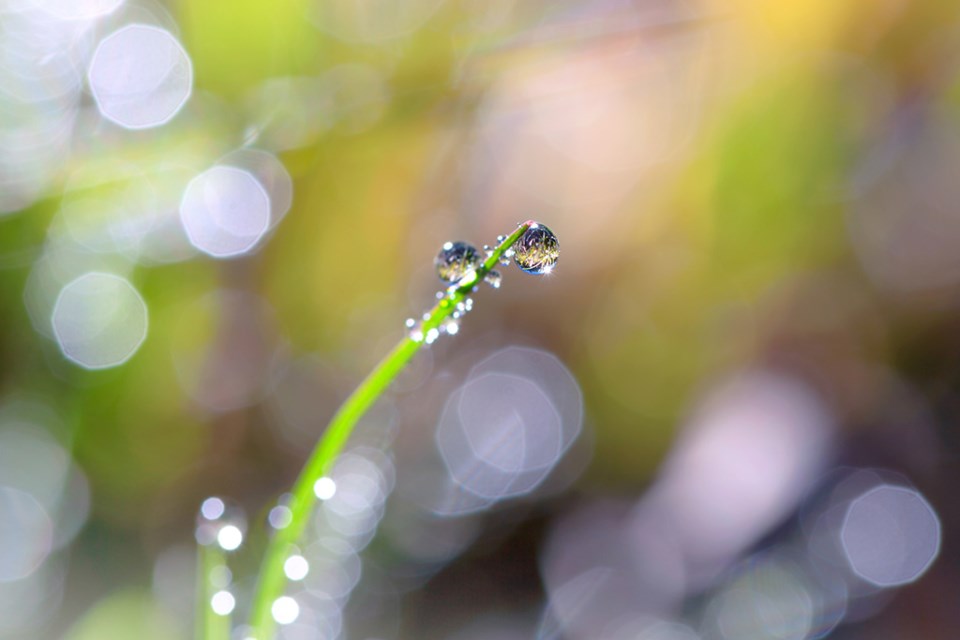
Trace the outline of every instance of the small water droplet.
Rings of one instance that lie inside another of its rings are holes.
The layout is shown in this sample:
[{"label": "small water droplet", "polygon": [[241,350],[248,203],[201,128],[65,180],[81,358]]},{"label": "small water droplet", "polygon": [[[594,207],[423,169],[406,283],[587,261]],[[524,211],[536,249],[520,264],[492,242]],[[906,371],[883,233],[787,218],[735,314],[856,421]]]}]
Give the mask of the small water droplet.
[{"label": "small water droplet", "polygon": [[533,274],[545,274],[550,272],[556,265],[559,255],[559,243],[557,238],[550,229],[543,225],[533,223],[514,245],[515,254],[514,261],[521,270]]},{"label": "small water droplet", "polygon": [[498,235],[497,238],[497,244],[501,244],[507,239],[507,235]]},{"label": "small water droplet", "polygon": [[437,291],[435,295],[436,299],[440,300],[441,299],[445,296],[444,292],[440,291]]},{"label": "small water droplet", "polygon": [[499,289],[501,285],[502,277],[501,273],[495,270],[490,270],[487,274],[484,279],[485,282],[495,289]]},{"label": "small water droplet", "polygon": [[458,333],[460,327],[459,322],[455,319],[451,319],[445,323],[444,328],[447,334],[454,335]]},{"label": "small water droplet", "polygon": [[477,269],[481,262],[479,254],[474,246],[461,242],[449,242],[444,244],[434,261],[438,276],[446,282],[457,282],[464,278],[468,273]]},{"label": "small water droplet", "polygon": [[454,311],[452,315],[452,318],[457,319],[461,318],[461,312],[459,311]]},{"label": "small water droplet", "polygon": [[213,496],[204,500],[197,515],[195,536],[198,543],[205,546],[216,544],[225,550],[232,551],[238,548],[242,544],[246,527],[246,519],[242,509],[230,501],[219,497]]},{"label": "small water droplet", "polygon": [[418,328],[414,328],[416,329],[411,330],[409,334],[410,339],[418,343],[423,342],[424,336],[422,330]]},{"label": "small water droplet", "polygon": [[464,302],[466,312],[472,310],[473,306],[473,299],[468,297]]},{"label": "small water droplet", "polygon": [[416,322],[413,318],[407,318],[405,322],[405,327],[409,329],[409,328],[413,328],[415,326]]},{"label": "small water droplet", "polygon": [[429,345],[436,341],[440,334],[439,330],[436,328],[432,328],[427,331],[424,339],[425,343]]}]

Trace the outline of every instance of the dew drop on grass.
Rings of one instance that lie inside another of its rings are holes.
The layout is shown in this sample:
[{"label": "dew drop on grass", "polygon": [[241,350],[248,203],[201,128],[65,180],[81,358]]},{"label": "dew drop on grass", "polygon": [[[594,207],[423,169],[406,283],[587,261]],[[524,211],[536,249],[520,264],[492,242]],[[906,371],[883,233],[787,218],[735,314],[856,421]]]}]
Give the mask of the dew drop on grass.
[{"label": "dew drop on grass", "polygon": [[499,289],[501,285],[502,277],[501,273],[495,270],[490,270],[487,274],[483,280],[493,288]]},{"label": "dew drop on grass", "polygon": [[469,272],[474,271],[480,266],[481,261],[480,256],[475,247],[464,242],[448,242],[443,245],[434,262],[438,277],[447,282],[457,282],[464,278]]},{"label": "dew drop on grass", "polygon": [[513,246],[515,263],[523,271],[533,274],[543,274],[550,273],[556,265],[559,255],[559,242],[554,233],[544,225],[533,223]]}]

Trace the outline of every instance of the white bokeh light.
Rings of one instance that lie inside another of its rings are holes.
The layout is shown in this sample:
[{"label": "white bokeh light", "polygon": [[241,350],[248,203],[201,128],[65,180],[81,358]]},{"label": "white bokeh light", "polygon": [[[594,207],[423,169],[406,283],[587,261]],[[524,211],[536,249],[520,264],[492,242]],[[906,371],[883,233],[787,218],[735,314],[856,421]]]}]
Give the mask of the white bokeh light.
[{"label": "white bokeh light", "polygon": [[524,347],[507,347],[487,358],[472,368],[467,382],[451,395],[437,425],[436,436],[437,447],[446,470],[447,480],[438,496],[425,498],[431,510],[438,514],[450,515],[466,513],[486,508],[500,500],[527,494],[538,488],[554,469],[581,431],[583,414],[581,394],[576,381],[562,363],[549,353]]},{"label": "white bokeh light", "polygon": [[275,529],[282,529],[288,527],[292,519],[292,513],[288,506],[282,505],[277,505],[271,509],[268,515],[268,521],[271,527]]},{"label": "white bokeh light", "polygon": [[120,365],[136,353],[147,335],[148,317],[146,305],[137,290],[125,279],[113,274],[97,272],[90,272],[68,283],[61,291],[54,306],[52,317],[53,330],[60,349],[66,357],[84,368],[99,369]]},{"label": "white bokeh light", "polygon": [[217,615],[224,616],[228,615],[233,612],[236,603],[235,597],[228,591],[222,590],[217,592],[212,596],[210,604],[213,610]]},{"label": "white bokeh light", "polygon": [[330,498],[323,501],[318,515],[329,528],[341,535],[357,550],[369,543],[384,512],[386,499],[393,488],[395,478],[392,460],[380,451],[369,447],[358,447],[341,455],[330,472],[337,489]]},{"label": "white bokeh light", "polygon": [[217,534],[217,542],[222,549],[229,551],[236,550],[242,544],[243,538],[243,533],[239,527],[229,524],[221,528]]},{"label": "white bokeh light", "polygon": [[562,435],[559,415],[550,400],[536,384],[525,378],[508,374],[491,373],[470,381],[448,402],[438,426],[437,439],[441,454],[452,477],[460,487],[483,498],[498,499],[517,495],[529,491],[542,481],[559,458],[562,445]]},{"label": "white bokeh light", "polygon": [[39,568],[51,551],[53,540],[53,525],[49,516],[40,503],[30,494],[10,487],[0,486],[0,582],[9,582],[22,579],[30,575]]},{"label": "white bokeh light", "polygon": [[205,499],[201,506],[201,513],[203,517],[209,520],[215,520],[223,516],[226,508],[225,504],[222,499],[215,497],[212,497]]},{"label": "white bokeh light", "polygon": [[200,174],[190,182],[185,191],[180,206],[181,222],[191,243],[198,249],[214,257],[222,258],[240,255],[249,252],[259,241],[267,230],[271,220],[271,204],[269,195],[262,185],[251,172],[235,167],[218,165]]},{"label": "white bokeh light", "polygon": [[300,612],[300,608],[297,602],[294,598],[287,596],[283,596],[275,600],[271,608],[272,615],[275,621],[282,625],[292,624],[299,616]]},{"label": "white bokeh light", "polygon": [[304,579],[307,575],[309,571],[309,563],[302,555],[291,555],[284,563],[284,573],[291,581],[299,581]]},{"label": "white bokeh light", "polygon": [[841,528],[840,537],[845,555],[853,572],[867,582],[884,587],[897,586],[915,581],[926,572],[938,554],[941,540],[941,526],[938,516],[930,505],[917,491],[904,487],[883,485],[870,490],[851,502]]},{"label": "white bokeh light", "polygon": [[274,154],[259,149],[243,148],[232,152],[223,157],[218,161],[218,165],[231,167],[246,171],[256,178],[268,196],[270,203],[270,217],[269,228],[275,227],[287,213],[292,205],[293,193],[293,184],[291,176],[281,161]]},{"label": "white bokeh light", "polygon": [[317,480],[314,485],[314,492],[317,498],[321,500],[328,500],[334,496],[336,491],[336,483],[332,478],[324,476]]},{"label": "white bokeh light", "polygon": [[88,73],[89,84],[102,116],[124,128],[137,129],[155,127],[166,123],[176,115],[190,96],[192,89],[192,65],[189,57],[177,39],[166,30],[145,24],[132,24],[121,28],[102,40],[92,58]]}]

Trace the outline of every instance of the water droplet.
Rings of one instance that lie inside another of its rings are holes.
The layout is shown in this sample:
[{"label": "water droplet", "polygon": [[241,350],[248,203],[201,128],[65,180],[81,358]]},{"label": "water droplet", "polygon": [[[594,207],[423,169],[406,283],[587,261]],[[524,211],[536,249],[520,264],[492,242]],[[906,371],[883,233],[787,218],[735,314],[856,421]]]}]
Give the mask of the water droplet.
[{"label": "water droplet", "polygon": [[432,328],[427,331],[425,338],[425,343],[429,345],[436,341],[439,336],[439,330],[436,328]]},{"label": "water droplet", "polygon": [[416,323],[416,321],[412,318],[407,318],[405,322],[405,326],[409,329],[414,327]]},{"label": "water droplet", "polygon": [[468,297],[464,302],[465,310],[467,311],[471,311],[473,307],[473,299]]},{"label": "water droplet", "polygon": [[495,270],[490,270],[487,274],[484,279],[485,282],[495,289],[499,289],[501,285],[502,277],[501,273]]},{"label": "water droplet", "polygon": [[498,235],[497,238],[497,243],[498,245],[503,243],[507,238],[507,236],[503,235]]},{"label": "water droplet", "polygon": [[418,328],[412,330],[409,334],[410,339],[417,343],[423,342],[424,338],[423,332]]},{"label": "water droplet", "polygon": [[460,327],[459,323],[456,319],[452,319],[445,323],[444,328],[445,332],[450,335],[454,335],[458,333]]},{"label": "water droplet", "polygon": [[474,246],[461,242],[446,242],[436,257],[434,263],[439,277],[446,282],[457,282],[464,278],[468,273],[477,269],[481,262],[479,254]]},{"label": "water droplet", "polygon": [[545,274],[550,272],[556,265],[559,255],[559,243],[557,238],[551,230],[543,225],[534,223],[527,230],[514,245],[515,254],[514,259],[517,266],[523,271],[533,274]]},{"label": "water droplet", "polygon": [[444,292],[440,291],[439,291],[435,294],[436,298],[436,299],[441,300],[444,296],[445,295]]},{"label": "water droplet", "polygon": [[242,544],[246,527],[246,519],[242,509],[231,502],[219,497],[208,497],[202,504],[198,514],[195,535],[198,543],[205,546],[217,544],[225,550],[232,551],[238,548]]}]

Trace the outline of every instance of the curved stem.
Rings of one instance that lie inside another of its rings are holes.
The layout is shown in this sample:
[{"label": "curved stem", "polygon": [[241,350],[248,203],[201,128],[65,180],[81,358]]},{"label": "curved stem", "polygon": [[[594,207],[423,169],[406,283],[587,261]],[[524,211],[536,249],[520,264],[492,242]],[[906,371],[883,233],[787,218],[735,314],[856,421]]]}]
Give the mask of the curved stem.
[{"label": "curved stem", "polygon": [[252,604],[250,637],[256,640],[267,640],[273,637],[274,625],[271,611],[272,603],[283,593],[286,583],[283,565],[306,528],[315,505],[314,485],[319,479],[328,474],[335,460],[345,445],[357,422],[374,403],[421,347],[432,331],[438,331],[441,325],[476,288],[489,272],[497,266],[501,257],[523,234],[535,222],[526,221],[496,246],[475,273],[448,287],[445,294],[429,312],[416,330],[417,339],[406,335],[373,370],[347,399],[335,414],[293,486],[291,499],[287,505],[292,512],[288,526],[278,530],[268,544]]}]

